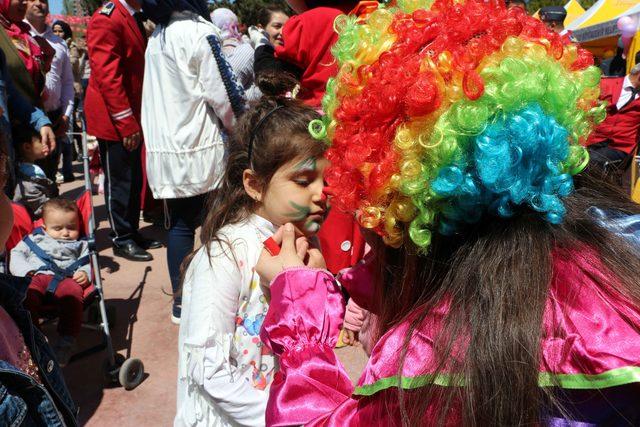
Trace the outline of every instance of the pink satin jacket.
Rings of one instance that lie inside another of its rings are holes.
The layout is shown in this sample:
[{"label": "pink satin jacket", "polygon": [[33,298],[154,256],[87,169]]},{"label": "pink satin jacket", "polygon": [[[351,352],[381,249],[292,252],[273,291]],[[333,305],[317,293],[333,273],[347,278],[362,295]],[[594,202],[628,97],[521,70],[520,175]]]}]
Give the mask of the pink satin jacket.
[{"label": "pink satin jacket", "polygon": [[[402,373],[398,375],[402,347],[412,315],[407,315],[407,320],[387,332],[375,345],[368,364],[355,388],[334,352],[344,313],[344,301],[338,285],[332,275],[324,270],[294,268],[283,271],[271,283],[271,304],[262,328],[261,339],[279,356],[280,368],[272,385],[266,413],[267,426],[304,425],[321,426],[392,426],[402,424],[398,402],[398,389],[415,390],[433,380],[439,385],[451,386],[454,375],[442,374],[433,377],[433,339],[447,310],[446,303],[433,312],[412,334]],[[595,254],[587,250],[554,253],[554,276],[545,308],[539,381],[541,387],[559,386],[573,403],[570,419],[553,413],[541,414],[545,425],[564,426],[627,425],[640,425],[640,387],[640,311],[627,301],[613,286],[603,290],[593,279],[606,277],[601,263]],[[436,405],[429,404],[422,425],[434,424],[432,414]],[[459,414],[451,413],[447,420],[447,425],[459,425]],[[420,396],[419,392],[406,394],[411,399]]]}]

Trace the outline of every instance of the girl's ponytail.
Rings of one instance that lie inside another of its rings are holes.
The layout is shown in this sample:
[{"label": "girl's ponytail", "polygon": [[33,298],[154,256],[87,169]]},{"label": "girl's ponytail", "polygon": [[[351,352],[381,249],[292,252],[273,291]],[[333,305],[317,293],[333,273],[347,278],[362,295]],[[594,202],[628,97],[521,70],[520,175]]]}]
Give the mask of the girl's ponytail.
[{"label": "girl's ponytail", "polygon": [[256,75],[255,79],[255,83],[262,93],[264,97],[275,99],[286,97],[288,93],[297,91],[296,88],[299,84],[296,78],[291,74],[284,72],[265,71]]}]

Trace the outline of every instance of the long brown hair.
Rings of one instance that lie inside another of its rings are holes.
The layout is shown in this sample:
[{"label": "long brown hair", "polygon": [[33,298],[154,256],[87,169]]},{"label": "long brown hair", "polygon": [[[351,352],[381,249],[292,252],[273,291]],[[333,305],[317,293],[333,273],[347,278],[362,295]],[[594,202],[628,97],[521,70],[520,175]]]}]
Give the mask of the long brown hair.
[{"label": "long brown hair", "polygon": [[[566,415],[557,387],[538,387],[543,314],[553,273],[553,254],[571,258],[570,249],[588,247],[598,254],[610,278],[621,285],[620,292],[640,308],[640,282],[637,277],[640,266],[640,257],[630,243],[600,226],[587,210],[592,206],[628,214],[639,214],[640,208],[616,188],[587,172],[576,178],[576,191],[565,199],[567,215],[563,224],[554,227],[537,214],[524,212],[511,220],[493,219],[481,222],[458,237],[436,237],[426,257],[408,244],[402,249],[380,248],[382,259],[380,277],[386,278],[382,283],[380,335],[404,319],[407,313],[417,313],[404,342],[402,358],[404,362],[411,336],[443,301],[450,301],[450,308],[434,344],[436,373],[453,372],[460,373],[464,386],[441,387],[432,383],[415,390],[403,390],[398,382],[398,393],[403,425],[421,425],[429,403],[438,402],[437,417],[432,424],[444,425],[449,422],[453,409],[462,416],[462,423],[469,426],[538,424],[545,410]],[[468,343],[463,355],[453,357],[462,338]],[[605,293],[611,284],[593,276]],[[397,307],[410,307],[400,314]],[[399,379],[403,370],[401,365],[398,372]]]},{"label": "long brown hair", "polygon": [[[308,129],[310,122],[319,117],[318,113],[298,101],[281,97],[264,96],[241,117],[236,126],[230,143],[226,167],[220,187],[208,197],[206,209],[207,214],[201,229],[200,239],[208,254],[213,243],[228,245],[232,244],[219,235],[220,229],[226,225],[239,223],[249,217],[258,208],[258,203],[247,194],[243,185],[243,173],[245,169],[252,169],[264,190],[268,187],[270,180],[279,168],[295,158],[321,157],[325,149],[324,143],[311,138]],[[183,262],[183,272],[193,256],[198,248]],[[251,144],[251,161],[247,154]],[[272,85],[277,88],[277,84]]]},{"label": "long brown hair", "polygon": [[9,179],[10,172],[9,165],[9,157],[7,153],[6,144],[6,136],[4,132],[0,132],[0,191],[4,191],[4,187]]}]

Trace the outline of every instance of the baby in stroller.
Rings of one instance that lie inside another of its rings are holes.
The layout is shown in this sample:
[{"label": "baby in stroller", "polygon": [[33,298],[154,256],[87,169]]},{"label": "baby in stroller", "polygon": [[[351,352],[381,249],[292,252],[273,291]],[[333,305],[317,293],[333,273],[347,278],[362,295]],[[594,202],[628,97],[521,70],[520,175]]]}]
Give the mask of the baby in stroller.
[{"label": "baby in stroller", "polygon": [[73,201],[56,197],[46,202],[42,208],[43,226],[36,229],[11,250],[9,270],[14,276],[31,276],[32,280],[27,292],[25,306],[31,312],[33,320],[37,320],[44,304],[52,303],[56,308],[59,315],[58,332],[59,338],[54,348],[59,364],[64,367],[71,357],[76,338],[81,329],[83,310],[83,289],[90,285],[90,268],[89,249],[87,241],[80,239],[80,217],[78,207]]}]

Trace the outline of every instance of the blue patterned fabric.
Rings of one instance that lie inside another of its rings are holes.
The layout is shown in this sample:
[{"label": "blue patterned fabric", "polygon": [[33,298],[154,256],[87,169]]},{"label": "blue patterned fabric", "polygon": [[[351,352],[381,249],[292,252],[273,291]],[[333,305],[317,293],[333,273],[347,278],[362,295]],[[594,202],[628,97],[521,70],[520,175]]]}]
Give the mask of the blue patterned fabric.
[{"label": "blue patterned fabric", "polygon": [[78,411],[67,388],[60,368],[55,360],[55,356],[44,335],[34,326],[29,313],[22,304],[31,279],[0,274],[0,307],[6,311],[15,323],[22,335],[42,379],[42,384],[38,383],[31,377],[4,360],[0,360],[0,426],[45,426],[49,427],[76,426]]},{"label": "blue patterned fabric", "polygon": [[224,85],[236,118],[240,117],[245,110],[245,94],[243,88],[238,82],[236,77],[230,65],[223,55],[220,43],[217,37],[213,35],[208,35],[207,40],[212,50],[215,59]]}]

